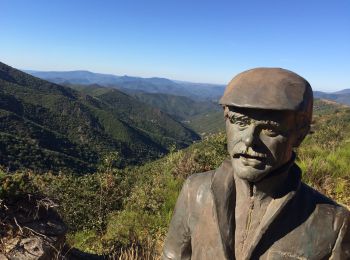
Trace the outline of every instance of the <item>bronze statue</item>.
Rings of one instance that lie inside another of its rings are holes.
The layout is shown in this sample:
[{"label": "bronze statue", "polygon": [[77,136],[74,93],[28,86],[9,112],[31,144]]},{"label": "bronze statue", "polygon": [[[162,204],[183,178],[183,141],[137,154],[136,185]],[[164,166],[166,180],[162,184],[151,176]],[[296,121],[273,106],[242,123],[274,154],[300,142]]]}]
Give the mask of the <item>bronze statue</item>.
[{"label": "bronze statue", "polygon": [[291,71],[275,68],[257,68],[239,74],[229,83],[219,104],[223,105],[226,123],[227,143],[229,156],[217,170],[192,175],[186,181],[178,198],[163,250],[163,259],[194,259],[198,260],[213,259],[262,259],[266,260],[287,259],[350,259],[350,213],[343,207],[301,182],[301,170],[294,162],[295,158],[293,148],[298,147],[309,131],[312,114],[313,95],[311,87],[307,81]]}]

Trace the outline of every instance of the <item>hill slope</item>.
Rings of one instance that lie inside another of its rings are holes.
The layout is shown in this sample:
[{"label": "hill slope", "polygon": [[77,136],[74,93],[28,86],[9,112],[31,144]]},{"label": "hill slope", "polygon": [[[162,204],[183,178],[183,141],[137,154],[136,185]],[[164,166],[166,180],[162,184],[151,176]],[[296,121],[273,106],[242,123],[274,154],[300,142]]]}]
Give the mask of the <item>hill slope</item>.
[{"label": "hill slope", "polygon": [[[221,111],[221,107],[216,102],[207,100],[208,101],[195,100],[185,96],[181,96],[169,94],[159,93],[150,93],[138,91],[133,91],[124,89],[123,92],[124,92],[141,102],[149,105],[153,107],[157,108],[166,113],[170,115],[177,120],[184,121],[189,121],[192,117],[214,111]],[[99,97],[108,96],[108,93],[113,93],[115,89],[93,84],[95,85],[74,85],[70,84],[66,86],[68,86],[84,93],[95,97]]]},{"label": "hill slope", "polygon": [[185,147],[200,137],[161,111],[146,105],[115,89],[112,94],[99,99],[56,84],[39,79],[0,63],[0,164],[4,165],[11,170],[22,168],[28,168],[38,171],[55,171],[68,169],[80,173],[94,170],[102,155],[113,151],[120,154],[120,166],[128,164],[136,164],[147,160],[156,158],[167,152],[168,148],[174,144],[178,147]]}]

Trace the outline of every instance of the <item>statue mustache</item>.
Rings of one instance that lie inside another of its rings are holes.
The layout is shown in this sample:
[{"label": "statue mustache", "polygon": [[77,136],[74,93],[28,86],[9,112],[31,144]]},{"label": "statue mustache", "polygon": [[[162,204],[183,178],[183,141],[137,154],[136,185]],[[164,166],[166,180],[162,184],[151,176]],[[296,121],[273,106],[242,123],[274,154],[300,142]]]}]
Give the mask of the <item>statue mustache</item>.
[{"label": "statue mustache", "polygon": [[242,148],[244,147],[240,148],[239,147],[238,151],[234,151],[233,156],[234,157],[238,157],[242,155],[244,155],[252,157],[267,158],[267,154],[263,153],[260,153],[255,151],[250,147]]}]

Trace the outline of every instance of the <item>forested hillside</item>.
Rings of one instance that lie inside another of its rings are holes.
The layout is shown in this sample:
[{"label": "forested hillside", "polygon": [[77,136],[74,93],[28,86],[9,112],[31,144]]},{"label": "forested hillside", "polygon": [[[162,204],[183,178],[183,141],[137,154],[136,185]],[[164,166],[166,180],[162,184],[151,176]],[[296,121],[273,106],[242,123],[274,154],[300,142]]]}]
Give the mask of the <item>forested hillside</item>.
[{"label": "forested hillside", "polygon": [[107,95],[102,95],[98,98],[55,84],[39,79],[0,63],[0,164],[4,166],[10,171],[18,169],[31,169],[37,172],[57,171],[71,171],[75,173],[85,173],[95,171],[98,164],[103,156],[113,151],[119,153],[119,160],[115,163],[120,167],[130,164],[139,164],[146,161],[157,158],[167,153],[171,147],[183,148],[200,138],[197,134],[160,110],[145,104],[117,90]]},{"label": "forested hillside", "polygon": [[[205,101],[192,99],[188,97],[169,94],[159,93],[149,93],[140,91],[136,91],[124,90],[124,92],[135,98],[139,101],[146,104],[159,109],[164,112],[170,115],[177,120],[185,122],[189,122],[192,118],[198,116],[215,111],[221,111],[221,108],[217,101],[213,100],[207,100]],[[101,97],[108,96],[108,94],[114,92],[113,88],[104,87],[99,85],[74,85],[70,84],[66,86],[68,86],[89,95],[97,97]]]}]

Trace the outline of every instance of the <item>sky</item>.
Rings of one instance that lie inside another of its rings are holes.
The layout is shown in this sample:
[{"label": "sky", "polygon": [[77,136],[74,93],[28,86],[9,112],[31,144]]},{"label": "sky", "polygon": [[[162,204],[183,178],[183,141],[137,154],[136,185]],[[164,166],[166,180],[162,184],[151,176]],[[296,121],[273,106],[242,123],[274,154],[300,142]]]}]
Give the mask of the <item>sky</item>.
[{"label": "sky", "polygon": [[0,0],[0,61],[19,69],[43,70],[48,71],[88,70],[94,72],[146,77],[159,77],[196,82],[227,84],[234,75],[245,70],[256,67],[280,67],[294,71],[308,80],[314,89],[329,92],[350,88],[350,0],[234,0],[229,1],[183,0],[31,0]]}]

